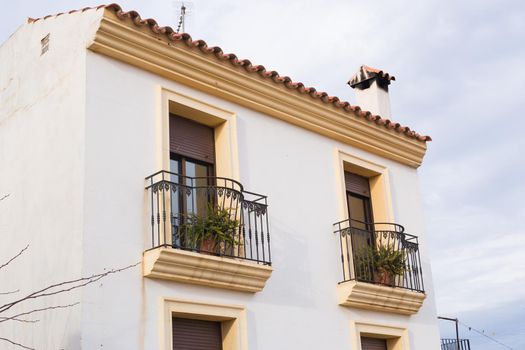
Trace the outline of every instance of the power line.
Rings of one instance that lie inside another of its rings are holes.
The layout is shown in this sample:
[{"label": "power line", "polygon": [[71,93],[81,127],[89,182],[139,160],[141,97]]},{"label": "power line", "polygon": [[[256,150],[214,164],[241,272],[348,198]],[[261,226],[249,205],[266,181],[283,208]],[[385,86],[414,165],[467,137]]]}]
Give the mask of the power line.
[{"label": "power line", "polygon": [[492,337],[487,335],[484,330],[479,330],[460,321],[458,321],[459,323],[460,324],[466,328],[468,328],[469,331],[473,331],[483,336],[500,345],[508,349],[513,350],[515,350],[513,348],[503,343]]}]

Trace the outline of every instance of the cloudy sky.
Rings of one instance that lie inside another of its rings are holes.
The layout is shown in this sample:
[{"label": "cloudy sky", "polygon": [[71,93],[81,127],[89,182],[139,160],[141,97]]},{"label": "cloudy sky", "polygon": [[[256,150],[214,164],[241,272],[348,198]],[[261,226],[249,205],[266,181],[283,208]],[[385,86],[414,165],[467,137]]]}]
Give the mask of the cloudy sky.
[{"label": "cloudy sky", "polygon": [[[345,83],[362,63],[383,69],[398,77],[391,87],[392,111],[395,120],[433,137],[424,164],[420,169],[421,185],[426,211],[428,249],[432,259],[439,314],[456,317],[516,350],[525,348],[525,207],[523,197],[525,193],[525,112],[525,2],[521,0],[455,0],[388,0],[382,1],[332,0],[294,1],[193,0],[189,5],[190,10],[186,30],[193,36],[245,58],[351,102],[355,100],[352,91]],[[100,3],[95,1],[65,1],[19,0],[9,2],[0,15],[0,42],[4,41],[28,16],[35,17]],[[126,9],[137,9],[143,16],[157,19],[160,24],[177,26],[177,2],[171,0],[137,1],[121,0],[120,4]],[[473,350],[506,349],[463,327],[462,336],[472,339]],[[453,325],[442,323],[443,336],[452,336]]]}]

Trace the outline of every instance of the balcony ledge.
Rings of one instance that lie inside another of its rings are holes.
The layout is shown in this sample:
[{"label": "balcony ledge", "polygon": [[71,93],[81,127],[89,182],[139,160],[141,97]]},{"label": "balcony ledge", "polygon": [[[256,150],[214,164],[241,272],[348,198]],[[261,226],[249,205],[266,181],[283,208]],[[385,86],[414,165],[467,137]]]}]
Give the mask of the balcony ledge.
[{"label": "balcony ledge", "polygon": [[426,294],[405,289],[392,287],[357,281],[347,281],[339,284],[337,288],[338,304],[342,306],[346,306],[370,310],[387,312],[406,315],[411,315],[417,313],[421,307],[426,296]]},{"label": "balcony ledge", "polygon": [[143,277],[155,278],[228,289],[253,293],[262,291],[273,270],[270,266],[261,265],[245,260],[221,257],[203,254],[165,247],[161,247],[144,252],[143,257]]}]

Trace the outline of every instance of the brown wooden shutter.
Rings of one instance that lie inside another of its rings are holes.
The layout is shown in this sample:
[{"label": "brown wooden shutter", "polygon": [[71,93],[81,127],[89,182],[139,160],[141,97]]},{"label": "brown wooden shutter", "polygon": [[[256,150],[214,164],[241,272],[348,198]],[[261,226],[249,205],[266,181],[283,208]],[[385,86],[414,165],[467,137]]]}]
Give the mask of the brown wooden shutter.
[{"label": "brown wooden shutter", "polygon": [[369,179],[353,173],[349,172],[345,172],[345,180],[346,190],[353,193],[370,198],[370,194]]},{"label": "brown wooden shutter", "polygon": [[178,318],[174,317],[172,320],[173,350],[222,350],[222,343],[221,324],[220,322]]},{"label": "brown wooden shutter", "polygon": [[387,344],[385,339],[370,338],[366,337],[361,337],[361,349],[364,350],[387,350]]},{"label": "brown wooden shutter", "polygon": [[214,129],[210,127],[176,115],[170,114],[169,124],[170,142],[170,152],[187,157],[209,163],[214,164],[215,160],[215,152]]}]

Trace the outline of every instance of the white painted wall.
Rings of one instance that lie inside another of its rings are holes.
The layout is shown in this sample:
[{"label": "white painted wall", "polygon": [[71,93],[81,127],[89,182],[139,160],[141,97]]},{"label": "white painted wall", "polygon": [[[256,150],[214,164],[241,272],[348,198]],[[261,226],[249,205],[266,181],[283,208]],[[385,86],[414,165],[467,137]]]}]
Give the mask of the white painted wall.
[{"label": "white painted wall", "polygon": [[[96,29],[100,14],[89,10],[82,15],[74,14],[23,25],[0,47],[0,195],[9,194],[8,198],[0,202],[0,265],[29,244],[28,250],[6,268],[0,271],[0,293],[20,289],[15,295],[0,295],[0,305],[55,283],[80,277],[81,271],[84,198],[84,155],[85,67],[86,45]],[[36,314],[27,318],[41,320],[35,324],[12,322],[0,323],[0,335],[36,349],[78,349],[80,342],[80,305],[72,308]],[[80,292],[73,292],[66,296],[49,297],[31,302],[25,302],[8,315],[37,308],[67,304],[80,301]],[[41,39],[50,32],[50,50],[41,56]],[[18,349],[4,342],[0,341],[0,349]]]},{"label": "white painted wall", "polygon": [[[245,305],[248,310],[249,350],[286,349],[351,349],[349,320],[395,325],[409,328],[411,349],[438,350],[439,343],[431,273],[425,247],[423,214],[421,209],[416,170],[334,141],[239,106],[202,93],[89,51],[87,57],[87,78],[85,156],[85,209],[83,247],[83,272],[87,273],[111,267],[117,267],[140,261],[143,250],[149,247],[147,205],[144,177],[157,171],[155,157],[157,153],[154,127],[160,107],[160,87],[185,94],[237,113],[241,181],[248,190],[268,195],[274,271],[263,292],[254,295],[206,287],[141,278],[139,269],[107,279],[97,288],[86,289],[83,294],[82,343],[84,349],[157,349],[159,345],[159,298],[166,297]],[[336,301],[336,284],[342,279],[338,240],[332,233],[332,223],[339,220],[337,181],[334,164],[335,147],[389,168],[395,220],[420,237],[425,281],[428,297],[419,313],[411,317],[339,307]]]}]

